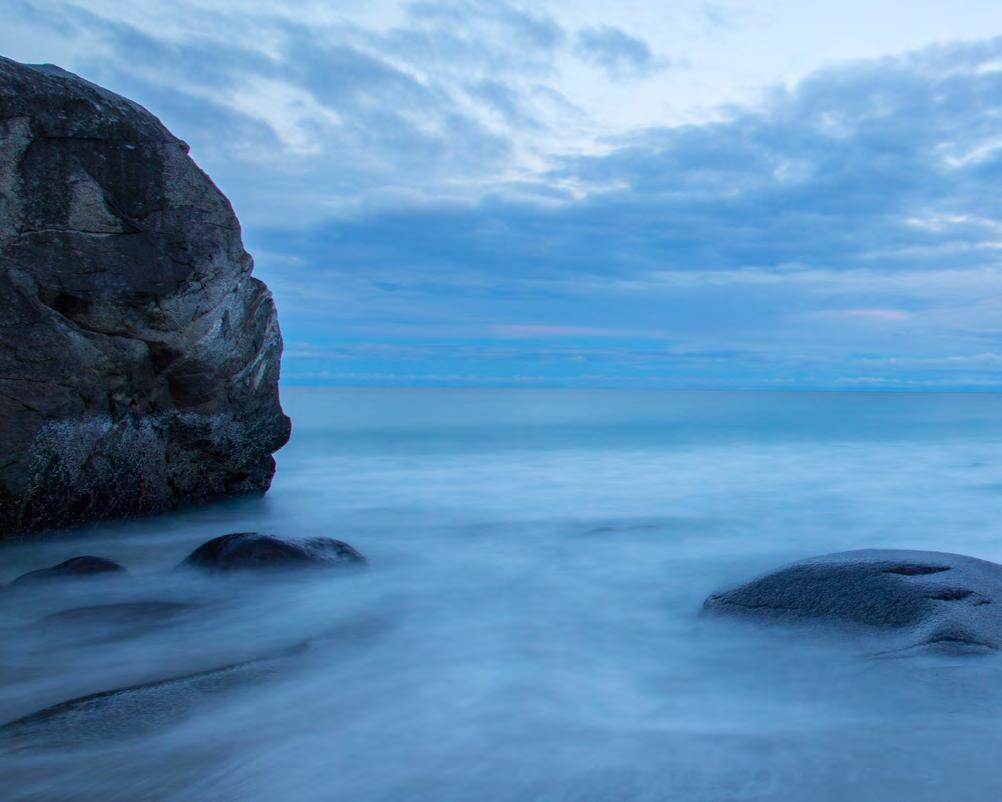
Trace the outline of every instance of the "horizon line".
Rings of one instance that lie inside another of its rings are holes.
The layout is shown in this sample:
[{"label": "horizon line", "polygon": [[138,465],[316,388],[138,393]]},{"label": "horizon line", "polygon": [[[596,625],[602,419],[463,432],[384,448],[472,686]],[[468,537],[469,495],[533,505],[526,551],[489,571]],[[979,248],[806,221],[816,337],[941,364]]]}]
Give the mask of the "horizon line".
[{"label": "horizon line", "polygon": [[964,388],[920,388],[898,387],[864,388],[814,387],[789,387],[785,388],[765,387],[682,387],[563,385],[486,384],[410,384],[360,385],[309,383],[292,383],[280,382],[280,390],[311,389],[330,389],[354,391],[363,390],[403,391],[408,390],[473,390],[482,391],[505,390],[549,391],[665,392],[778,393],[872,394],[953,395],[1002,395],[1002,386],[982,389]]}]

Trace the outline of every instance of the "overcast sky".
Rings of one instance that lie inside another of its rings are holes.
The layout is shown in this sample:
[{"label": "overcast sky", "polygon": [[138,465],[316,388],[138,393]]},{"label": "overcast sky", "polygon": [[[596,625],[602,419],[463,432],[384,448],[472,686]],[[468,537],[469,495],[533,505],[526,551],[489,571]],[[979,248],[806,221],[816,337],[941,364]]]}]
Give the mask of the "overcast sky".
[{"label": "overcast sky", "polygon": [[0,53],[24,62],[53,62],[143,103],[192,146],[192,155],[230,197],[244,225],[245,242],[276,296],[288,347],[282,373],[287,384],[960,389],[1002,389],[1002,2],[983,0],[759,0],[552,0],[525,4],[471,0],[296,2],[213,0],[0,1]]}]

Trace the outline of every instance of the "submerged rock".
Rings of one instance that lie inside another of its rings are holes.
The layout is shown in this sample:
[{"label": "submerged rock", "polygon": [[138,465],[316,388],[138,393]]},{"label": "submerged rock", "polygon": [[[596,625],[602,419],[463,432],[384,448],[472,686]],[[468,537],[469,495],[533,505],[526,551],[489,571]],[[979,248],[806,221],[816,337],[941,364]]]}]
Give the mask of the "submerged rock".
[{"label": "submerged rock", "polygon": [[326,537],[316,537],[305,539],[285,539],[273,535],[250,532],[228,534],[208,541],[190,554],[178,567],[190,567],[214,572],[340,566],[351,565],[358,566],[366,564],[365,557],[346,542]]},{"label": "submerged rock", "polygon": [[25,585],[62,579],[88,577],[96,575],[113,573],[122,574],[127,572],[124,566],[114,561],[104,558],[92,556],[79,556],[50,567],[29,572],[18,577],[12,581],[12,585]]},{"label": "submerged rock", "polygon": [[252,260],[241,244],[240,227],[228,200],[188,156],[188,147],[141,106],[56,67],[23,65],[0,57],[0,351],[0,536],[120,515],[154,512],[217,496],[267,490],[275,467],[271,454],[288,440],[290,425],[278,402],[278,376],[282,343],[272,297],[265,285],[251,276]]},{"label": "submerged rock", "polygon": [[58,703],[0,725],[0,752],[86,747],[109,740],[133,738],[160,733],[210,704],[218,704],[222,695],[271,679],[287,666],[290,659],[304,652],[309,646],[303,643],[261,658],[188,674],[90,694]]},{"label": "submerged rock", "polygon": [[158,625],[177,619],[197,609],[196,605],[179,602],[155,601],[123,602],[72,608],[47,615],[43,620],[47,624],[69,627],[88,626],[135,626]]},{"label": "submerged rock", "polygon": [[919,649],[967,653],[993,652],[1002,647],[1002,565],[958,554],[904,550],[857,550],[803,560],[738,586],[712,594],[704,604],[705,611],[767,620],[862,628],[885,639],[887,651]]},{"label": "submerged rock", "polygon": [[204,619],[205,612],[198,605],[167,601],[133,601],[91,605],[63,610],[47,615],[31,627],[35,628],[41,625],[43,637],[52,642],[87,644],[105,643],[141,637],[173,625],[195,620],[195,613],[200,613]]}]

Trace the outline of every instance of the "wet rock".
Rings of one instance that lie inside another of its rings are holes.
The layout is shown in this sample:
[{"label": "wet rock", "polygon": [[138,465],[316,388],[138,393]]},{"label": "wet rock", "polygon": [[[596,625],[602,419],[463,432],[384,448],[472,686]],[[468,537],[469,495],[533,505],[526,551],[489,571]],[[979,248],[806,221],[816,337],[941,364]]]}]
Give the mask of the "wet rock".
[{"label": "wet rock", "polygon": [[278,381],[282,342],[271,293],[252,275],[252,259],[243,248],[239,224],[227,199],[188,156],[188,147],[141,106],[51,65],[31,66],[0,58],[0,343],[0,537],[114,516],[155,512],[219,496],[268,490],[274,469],[272,454],[288,440],[290,425],[279,404]]},{"label": "wet rock", "polygon": [[22,575],[13,580],[11,585],[21,586],[69,578],[77,578],[108,574],[123,574],[127,573],[126,569],[117,562],[104,558],[92,556],[79,556],[65,561],[57,565],[42,569],[35,570]]},{"label": "wet rock", "polygon": [[326,537],[316,537],[304,539],[287,539],[268,534],[246,532],[223,535],[207,542],[191,553],[179,566],[215,572],[342,566],[360,566],[366,564],[366,559],[350,545],[342,541]]},{"label": "wet rock", "polygon": [[859,550],[811,558],[785,567],[735,587],[712,594],[704,604],[705,611],[768,621],[847,628],[879,639],[888,655],[922,649],[955,653],[987,653],[1002,648],[1002,565],[958,554],[904,550]]}]

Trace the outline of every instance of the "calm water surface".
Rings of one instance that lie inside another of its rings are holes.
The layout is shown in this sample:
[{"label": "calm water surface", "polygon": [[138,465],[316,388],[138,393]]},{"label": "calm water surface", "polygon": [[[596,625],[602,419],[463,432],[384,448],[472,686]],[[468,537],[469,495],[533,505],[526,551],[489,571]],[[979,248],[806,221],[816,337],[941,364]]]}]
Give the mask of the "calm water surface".
[{"label": "calm water surface", "polygon": [[[0,739],[0,800],[21,800],[458,802],[591,802],[760,800],[998,802],[1002,788],[1002,657],[869,659],[852,640],[703,619],[699,605],[710,591],[798,557],[863,546],[950,550],[1002,562],[1002,396],[439,390],[381,391],[286,390],[283,398],[296,427],[270,494],[165,517],[101,526],[0,550],[0,580],[86,552],[128,564],[133,574],[0,597],[0,721],[10,721],[74,698],[135,685],[137,690],[53,710]],[[194,546],[220,533],[253,529],[288,535],[330,535],[348,540],[371,559],[368,572],[212,581],[169,572]],[[117,601],[190,603],[197,606],[146,623],[46,616]],[[143,685],[209,671],[185,681]]]}]

